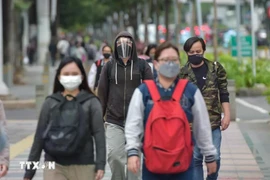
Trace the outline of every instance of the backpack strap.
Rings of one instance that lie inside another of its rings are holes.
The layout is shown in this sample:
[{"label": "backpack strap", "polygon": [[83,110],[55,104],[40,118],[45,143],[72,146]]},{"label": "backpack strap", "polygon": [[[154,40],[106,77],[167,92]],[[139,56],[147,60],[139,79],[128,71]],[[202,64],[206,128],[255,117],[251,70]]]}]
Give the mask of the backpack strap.
[{"label": "backpack strap", "polygon": [[98,68],[101,64],[101,60],[102,62],[101,58],[100,60],[98,60],[96,64]]},{"label": "backpack strap", "polygon": [[137,59],[139,60],[139,66],[140,76],[141,80],[144,80],[145,64],[145,61],[141,59]]},{"label": "backpack strap", "polygon": [[145,83],[150,93],[151,97],[153,101],[159,101],[161,99],[160,94],[156,85],[154,81],[152,80],[144,80],[143,82]]},{"label": "backpack strap", "polygon": [[174,91],[172,96],[173,100],[178,101],[180,101],[181,98],[183,93],[184,93],[185,88],[188,82],[188,80],[186,79],[180,79],[177,84]]}]

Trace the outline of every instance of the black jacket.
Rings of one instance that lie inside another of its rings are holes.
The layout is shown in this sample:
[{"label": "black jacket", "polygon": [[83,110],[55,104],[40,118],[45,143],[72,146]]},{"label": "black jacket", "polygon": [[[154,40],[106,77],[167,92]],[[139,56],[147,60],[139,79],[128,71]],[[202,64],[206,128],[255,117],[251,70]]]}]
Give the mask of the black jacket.
[{"label": "black jacket", "polygon": [[[103,109],[103,115],[107,114],[107,122],[123,126],[126,119],[126,117],[130,100],[135,89],[140,85],[142,80],[153,79],[151,68],[146,61],[138,58],[135,43],[130,33],[124,31],[124,32],[119,33],[115,40],[113,57],[111,61],[107,62],[102,71],[99,83],[98,91],[98,95],[100,99]],[[116,45],[116,40],[120,37],[129,37],[132,39],[133,43],[132,55],[126,66],[123,62],[118,56]]]},{"label": "black jacket", "polygon": [[[105,132],[103,123],[102,112],[102,108],[98,98],[91,94],[94,97],[87,100],[83,102],[82,106],[85,112],[85,114],[89,120],[89,130],[95,140],[96,152],[96,163],[94,160],[94,148],[93,139],[91,138],[87,141],[84,149],[79,156],[67,157],[53,157],[48,154],[45,154],[45,161],[54,161],[59,164],[64,165],[83,165],[96,164],[96,170],[104,170],[106,162],[106,151]],[[47,98],[44,103],[41,111],[36,131],[33,144],[29,156],[28,161],[40,161],[41,153],[43,149],[43,141],[42,136],[50,118],[50,113],[51,109],[55,107],[60,101],[63,97],[60,92],[56,94],[59,96],[59,101],[53,98]],[[32,179],[35,173],[35,170],[27,170],[24,177],[27,178]],[[89,96],[89,93],[85,91],[81,91],[76,98],[82,97]]]}]

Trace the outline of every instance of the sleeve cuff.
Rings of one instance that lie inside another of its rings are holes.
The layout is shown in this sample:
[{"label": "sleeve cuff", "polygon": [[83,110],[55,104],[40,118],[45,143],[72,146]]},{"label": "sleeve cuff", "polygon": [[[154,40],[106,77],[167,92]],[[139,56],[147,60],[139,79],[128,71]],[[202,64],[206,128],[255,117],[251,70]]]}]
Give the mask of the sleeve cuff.
[{"label": "sleeve cuff", "polygon": [[95,171],[96,172],[99,170],[103,170],[104,172],[105,169],[105,165],[103,164],[96,164]]},{"label": "sleeve cuff", "polygon": [[206,156],[205,159],[205,163],[211,163],[215,161],[216,161],[216,159],[214,155],[210,155],[212,156]]},{"label": "sleeve cuff", "polygon": [[139,151],[136,149],[130,149],[130,151],[129,149],[127,153],[128,157],[135,156],[139,156]]}]

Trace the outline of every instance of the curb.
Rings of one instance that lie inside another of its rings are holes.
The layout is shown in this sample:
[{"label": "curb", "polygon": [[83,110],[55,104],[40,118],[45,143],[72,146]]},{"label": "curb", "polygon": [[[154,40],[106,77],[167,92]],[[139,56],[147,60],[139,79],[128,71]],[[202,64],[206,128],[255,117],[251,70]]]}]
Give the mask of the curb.
[{"label": "curb", "polygon": [[5,109],[13,110],[16,109],[25,109],[36,108],[36,103],[35,99],[30,99],[26,100],[12,100],[2,101]]}]

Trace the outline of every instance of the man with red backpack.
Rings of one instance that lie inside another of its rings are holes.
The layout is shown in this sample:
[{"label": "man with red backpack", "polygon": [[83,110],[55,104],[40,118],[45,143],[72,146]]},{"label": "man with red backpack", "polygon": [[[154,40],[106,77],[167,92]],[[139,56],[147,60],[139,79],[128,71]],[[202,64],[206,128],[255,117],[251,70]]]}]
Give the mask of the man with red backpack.
[{"label": "man with red backpack", "polygon": [[201,152],[205,157],[206,166],[210,175],[216,171],[216,159],[215,161],[216,150],[212,141],[211,129],[207,109],[204,100],[200,91],[196,86],[186,80],[177,78],[180,70],[179,59],[179,52],[177,47],[167,42],[160,45],[157,49],[155,56],[154,66],[158,73],[156,80],[147,80],[135,90],[130,103],[125,127],[126,147],[128,159],[128,169],[136,174],[140,167],[140,162],[139,153],[142,149],[144,156],[142,172],[142,180],[196,180],[193,176],[193,147],[194,139],[202,151]]}]

